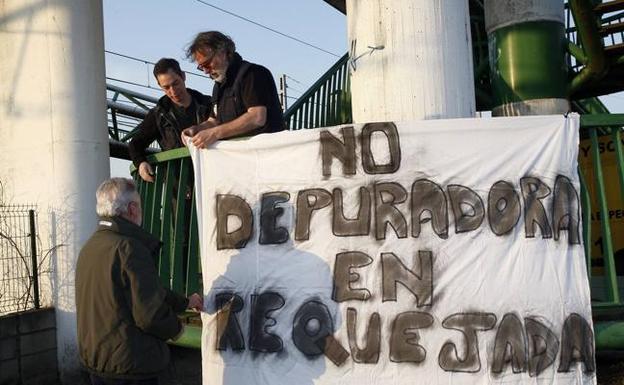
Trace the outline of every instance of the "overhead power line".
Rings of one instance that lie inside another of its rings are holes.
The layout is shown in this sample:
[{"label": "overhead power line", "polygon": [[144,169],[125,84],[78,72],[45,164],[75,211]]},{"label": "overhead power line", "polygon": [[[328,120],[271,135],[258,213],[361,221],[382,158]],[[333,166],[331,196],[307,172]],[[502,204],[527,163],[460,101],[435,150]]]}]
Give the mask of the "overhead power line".
[{"label": "overhead power line", "polygon": [[[124,54],[108,50],[105,50],[105,52],[113,55],[125,58],[139,62],[146,64],[155,65],[155,63],[147,60],[145,59],[139,58]],[[188,74],[208,79],[210,79],[210,77],[197,73],[190,71],[182,71]]]},{"label": "overhead power line", "polygon": [[152,87],[151,86],[133,82],[115,78],[110,77],[106,77],[106,79],[114,81],[132,85],[146,88],[159,91],[163,91],[160,88]]},{"label": "overhead power line", "polygon": [[[133,106],[137,105],[136,104],[135,102],[128,100],[119,99],[115,100],[112,98],[107,97],[108,102],[109,101],[113,101],[117,103],[121,103],[126,104]],[[107,78],[107,79],[114,80],[116,79]]]},{"label": "overhead power line", "polygon": [[300,81],[292,77],[291,76],[286,74],[285,76],[290,79],[299,84],[303,85],[304,84]]},{"label": "overhead power line", "polygon": [[154,65],[156,63],[147,60],[127,55],[112,51],[108,50],[105,50],[105,52],[110,54],[122,57],[133,60],[141,62],[146,64],[150,64]]},{"label": "overhead power line", "polygon": [[341,56],[334,53],[312,44],[304,41],[295,37],[284,33],[277,30],[245,17],[219,7],[201,0],[195,0],[200,3],[218,10],[222,12],[250,23],[292,40],[296,41],[300,43],[318,50],[336,57],[340,57]]}]

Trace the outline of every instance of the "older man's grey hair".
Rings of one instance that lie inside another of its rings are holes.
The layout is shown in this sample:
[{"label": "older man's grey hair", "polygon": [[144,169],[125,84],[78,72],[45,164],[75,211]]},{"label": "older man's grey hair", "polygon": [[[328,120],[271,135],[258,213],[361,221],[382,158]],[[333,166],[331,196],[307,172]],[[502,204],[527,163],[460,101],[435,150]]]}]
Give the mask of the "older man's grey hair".
[{"label": "older man's grey hair", "polygon": [[135,182],[131,179],[125,178],[111,178],[104,181],[98,188],[96,192],[96,212],[99,216],[106,217],[114,217],[121,216],[127,213],[128,204],[136,198],[137,191]]},{"label": "older man's grey hair", "polygon": [[194,39],[189,45],[186,50],[186,54],[187,58],[192,59],[196,52],[206,49],[211,49],[215,51],[220,51],[225,52],[229,60],[231,60],[236,49],[236,45],[230,36],[224,34],[218,31],[208,31],[204,32],[198,33]]}]

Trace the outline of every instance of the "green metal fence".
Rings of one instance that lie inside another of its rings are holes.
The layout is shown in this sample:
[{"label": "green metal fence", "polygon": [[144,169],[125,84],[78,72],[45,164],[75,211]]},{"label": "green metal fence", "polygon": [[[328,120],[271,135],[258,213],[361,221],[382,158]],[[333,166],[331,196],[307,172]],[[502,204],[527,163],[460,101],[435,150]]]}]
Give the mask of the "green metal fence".
[{"label": "green metal fence", "polygon": [[[624,160],[622,138],[622,126],[624,126],[624,114],[581,115],[581,127],[583,136],[589,138],[584,141],[587,145],[581,149],[590,159],[584,168],[581,162],[580,174],[582,181],[582,193],[585,248],[588,265],[588,271],[592,284],[593,313],[598,316],[624,310],[624,303],[621,298],[624,293],[624,268],[624,253],[623,242],[624,232],[619,224],[612,228],[612,219],[624,216]],[[607,161],[613,161],[612,166],[607,173],[603,172]],[[599,254],[591,249],[596,242],[599,247]],[[596,267],[600,267],[601,275],[594,274]],[[592,222],[599,222],[599,226],[591,226]],[[608,189],[616,194],[608,194]],[[591,233],[597,230],[598,234]]]},{"label": "green metal fence", "polygon": [[194,199],[194,190],[192,186],[192,165],[187,148],[182,148],[151,155],[148,160],[153,164],[155,176],[155,183],[149,183],[142,180],[134,170],[133,175],[138,184],[138,189],[143,203],[143,227],[154,235],[160,238],[162,242],[159,258],[157,262],[159,274],[164,285],[177,292],[187,295],[201,291],[201,277],[196,217]]},{"label": "green metal fence", "polygon": [[[37,215],[35,206],[27,205],[4,204],[0,195],[0,316],[17,312],[40,308],[40,296],[39,283],[42,277],[40,264],[45,263],[49,253],[42,256],[38,249]],[[42,275],[49,275],[46,267]]]},{"label": "green metal fence", "polygon": [[622,126],[624,126],[624,114],[590,114],[581,116],[581,137],[587,138],[581,142],[581,158],[584,154],[591,160],[580,167],[582,202],[583,206],[584,242],[587,259],[588,272],[590,280],[596,344],[597,350],[620,350],[624,349],[624,256],[624,217],[618,223],[611,218],[624,215],[624,161],[622,137]]},{"label": "green metal fence", "polygon": [[351,122],[351,106],[349,77],[347,67],[349,54],[345,54],[306,92],[283,114],[287,127],[291,130],[296,130],[304,128],[314,128],[331,126]]}]

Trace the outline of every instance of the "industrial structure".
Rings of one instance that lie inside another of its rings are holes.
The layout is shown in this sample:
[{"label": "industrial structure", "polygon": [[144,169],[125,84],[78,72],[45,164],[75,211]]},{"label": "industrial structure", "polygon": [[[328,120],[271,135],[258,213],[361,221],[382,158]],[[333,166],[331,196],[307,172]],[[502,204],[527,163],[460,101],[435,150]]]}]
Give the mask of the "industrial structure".
[{"label": "industrial structure", "polygon": [[[347,123],[473,117],[480,111],[491,111],[493,116],[580,113],[582,145],[579,154],[583,209],[583,233],[593,303],[596,349],[600,352],[624,350],[624,148],[622,140],[623,114],[611,114],[597,97],[624,90],[624,1],[564,0],[470,0],[465,2],[396,0],[324,0],[347,17],[349,51],[285,112],[286,123],[291,130],[318,128]],[[0,12],[0,23],[9,27],[0,30],[0,132],[2,171],[0,175],[13,195],[38,203],[44,236],[49,245],[67,245],[55,251],[54,275],[49,289],[56,309],[58,351],[62,377],[69,383],[77,366],[73,293],[73,268],[80,248],[93,229],[83,223],[96,223],[92,197],[99,182],[108,176],[108,156],[126,158],[126,144],[134,134],[120,123],[126,117],[141,118],[155,102],[153,98],[105,83],[101,1],[64,0],[45,5],[35,0],[7,0]],[[185,199],[168,199],[175,193],[182,194],[186,189],[173,187],[174,182],[184,187],[193,170],[186,148],[153,154],[156,183],[139,183],[144,209],[144,227],[164,241],[158,264],[163,283],[181,294],[202,290],[196,218],[193,207],[188,248],[183,240],[184,216],[171,216],[172,212],[184,212]],[[188,314],[186,334],[176,343],[185,346],[200,347],[200,318]],[[37,30],[36,26],[47,32],[10,36],[10,30]],[[115,95],[106,105],[105,87]],[[50,65],[49,71],[37,71],[42,62]],[[65,33],[55,33],[48,27],[52,24]],[[42,49],[22,49],[33,44]],[[104,118],[107,107],[109,117],[107,126]],[[135,104],[118,103],[122,99]]]}]

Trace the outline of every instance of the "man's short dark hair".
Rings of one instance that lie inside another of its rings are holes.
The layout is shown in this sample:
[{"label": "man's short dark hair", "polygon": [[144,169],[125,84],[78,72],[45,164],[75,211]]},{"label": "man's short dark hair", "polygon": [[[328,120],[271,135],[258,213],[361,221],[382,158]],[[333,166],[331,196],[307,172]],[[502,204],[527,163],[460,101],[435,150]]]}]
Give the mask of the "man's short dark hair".
[{"label": "man's short dark hair", "polygon": [[153,73],[155,77],[162,74],[166,74],[170,69],[184,79],[184,74],[177,60],[170,58],[161,58],[154,66]]},{"label": "man's short dark hair", "polygon": [[220,51],[225,52],[228,58],[231,58],[236,50],[235,42],[228,36],[218,31],[208,31],[204,32],[198,33],[194,40],[189,45],[186,51],[187,58],[192,59],[195,53],[202,50],[210,49],[216,52]]}]

